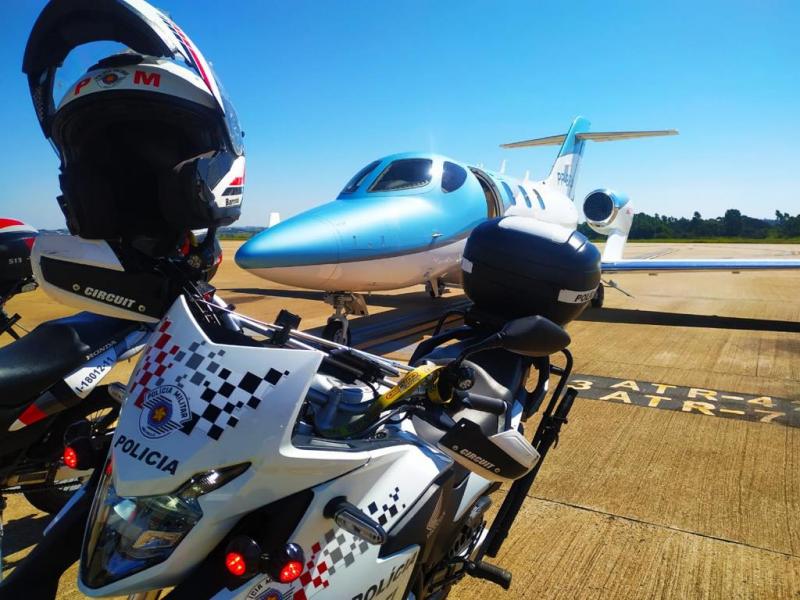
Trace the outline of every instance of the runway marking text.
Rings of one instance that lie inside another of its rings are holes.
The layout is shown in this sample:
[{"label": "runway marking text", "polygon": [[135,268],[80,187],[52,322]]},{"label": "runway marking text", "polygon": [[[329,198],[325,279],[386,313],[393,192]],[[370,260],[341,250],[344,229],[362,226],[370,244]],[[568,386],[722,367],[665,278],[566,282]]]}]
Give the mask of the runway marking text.
[{"label": "runway marking text", "polygon": [[580,397],[632,405],[727,418],[735,418],[766,423],[772,423],[795,427],[800,427],[800,400],[792,401],[765,395],[759,396],[695,387],[689,387],[646,381],[618,379],[592,375],[578,375],[569,382],[578,392]]}]

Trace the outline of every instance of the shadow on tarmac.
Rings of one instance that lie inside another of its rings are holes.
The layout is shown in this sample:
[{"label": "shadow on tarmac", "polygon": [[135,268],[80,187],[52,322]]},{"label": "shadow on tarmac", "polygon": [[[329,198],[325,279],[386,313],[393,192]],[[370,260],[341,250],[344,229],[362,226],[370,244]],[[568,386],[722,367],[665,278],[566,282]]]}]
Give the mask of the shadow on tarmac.
[{"label": "shadow on tarmac", "polygon": [[[414,302],[430,302],[431,298],[424,291],[418,291],[399,294],[389,294],[373,293],[365,296],[368,305],[372,305],[396,308],[407,306]],[[318,291],[306,290],[247,288],[227,288],[219,291],[259,296],[268,296],[322,301],[323,293]],[[243,303],[242,299],[238,299],[238,303]]]},{"label": "shadow on tarmac", "polygon": [[3,543],[2,547],[4,567],[14,566],[17,561],[9,561],[7,557],[27,548],[36,545],[42,538],[45,529],[52,519],[52,515],[38,515],[30,514],[21,518],[11,520],[3,524]]},{"label": "shadow on tarmac", "polygon": [[783,332],[800,333],[800,323],[789,321],[691,314],[612,308],[605,308],[597,309],[589,308],[580,316],[578,320],[594,322],[655,325],[690,327]]}]

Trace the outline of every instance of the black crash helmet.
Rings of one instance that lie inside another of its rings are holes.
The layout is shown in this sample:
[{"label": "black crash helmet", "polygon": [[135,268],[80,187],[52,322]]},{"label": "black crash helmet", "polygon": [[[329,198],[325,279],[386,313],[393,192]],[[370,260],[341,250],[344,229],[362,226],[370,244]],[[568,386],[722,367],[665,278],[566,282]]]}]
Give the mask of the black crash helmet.
[{"label": "black crash helmet", "polygon": [[[40,124],[61,159],[61,204],[71,232],[84,238],[131,241],[152,254],[166,253],[180,243],[188,230],[223,226],[233,222],[240,216],[245,164],[242,135],[234,109],[208,62],[181,29],[163,13],[141,0],[52,0],[41,13],[29,37],[23,64]],[[58,68],[73,48],[101,40],[113,40],[128,48],[99,60],[67,88],[58,102],[52,97]]]}]

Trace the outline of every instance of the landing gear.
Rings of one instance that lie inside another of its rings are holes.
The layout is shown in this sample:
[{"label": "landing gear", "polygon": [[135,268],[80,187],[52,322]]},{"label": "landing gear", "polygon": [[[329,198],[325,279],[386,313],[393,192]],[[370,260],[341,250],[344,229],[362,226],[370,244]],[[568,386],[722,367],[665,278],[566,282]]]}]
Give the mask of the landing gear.
[{"label": "landing gear", "polygon": [[322,338],[344,345],[351,345],[351,338],[348,315],[364,316],[368,315],[367,305],[363,295],[349,292],[326,292],[323,300],[334,308],[334,315],[329,318],[322,334]]},{"label": "landing gear", "polygon": [[351,335],[349,327],[349,323],[345,317],[331,317],[328,320],[322,334],[322,338],[344,345],[349,346],[351,342]]},{"label": "landing gear", "polygon": [[591,301],[591,306],[594,308],[602,308],[604,301],[604,285],[601,281],[596,291],[594,296]]},{"label": "landing gear", "polygon": [[426,281],[425,286],[427,293],[433,298],[438,298],[442,297],[447,290],[444,282],[440,279],[437,279],[433,281]]}]

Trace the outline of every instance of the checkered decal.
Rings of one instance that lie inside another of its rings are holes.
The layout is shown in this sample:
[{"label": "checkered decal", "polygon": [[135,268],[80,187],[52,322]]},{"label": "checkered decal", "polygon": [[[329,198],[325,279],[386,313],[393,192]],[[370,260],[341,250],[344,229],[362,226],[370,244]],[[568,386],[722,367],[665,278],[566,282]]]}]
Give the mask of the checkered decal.
[{"label": "checkered decal", "polygon": [[[357,557],[364,553],[370,548],[370,544],[337,527],[327,531],[321,540],[312,545],[311,549],[312,555],[308,558],[304,570],[299,579],[302,588],[295,593],[293,600],[304,600],[322,589],[328,588],[330,584],[329,579],[335,575],[337,571],[342,571],[354,563]],[[400,493],[399,487],[395,487],[393,491],[388,495],[388,501],[380,506],[374,501],[369,504],[366,511],[374,519],[384,526],[407,506],[399,503]]]},{"label": "checkered decal", "polygon": [[[225,350],[221,349],[212,350],[204,341],[196,341],[184,349],[171,342],[173,337],[170,333],[171,322],[165,319],[154,336],[158,336],[140,362],[133,376],[129,396],[135,399],[133,404],[141,409],[150,390],[166,383],[178,386],[188,395],[192,416],[179,430],[188,435],[196,428],[204,432],[212,439],[217,440],[227,428],[235,428],[246,409],[257,409],[264,396],[290,372],[268,368],[262,373],[247,371],[241,373],[222,366]],[[167,376],[169,370],[177,370],[177,374],[171,373]]]}]

